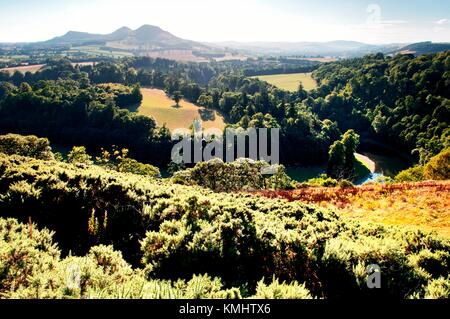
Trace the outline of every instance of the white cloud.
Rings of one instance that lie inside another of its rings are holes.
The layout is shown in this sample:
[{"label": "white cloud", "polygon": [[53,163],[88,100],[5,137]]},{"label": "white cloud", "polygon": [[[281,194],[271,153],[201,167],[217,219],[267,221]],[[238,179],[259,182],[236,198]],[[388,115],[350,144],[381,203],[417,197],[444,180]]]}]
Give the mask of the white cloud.
[{"label": "white cloud", "polygon": [[450,20],[448,19],[441,19],[437,21],[436,20],[436,24],[441,25],[445,25],[450,24]]}]

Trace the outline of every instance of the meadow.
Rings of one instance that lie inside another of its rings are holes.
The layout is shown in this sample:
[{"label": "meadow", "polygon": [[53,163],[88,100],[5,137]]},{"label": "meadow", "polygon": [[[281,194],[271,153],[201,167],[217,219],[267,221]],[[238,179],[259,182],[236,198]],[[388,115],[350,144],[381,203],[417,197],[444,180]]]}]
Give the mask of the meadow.
[{"label": "meadow", "polygon": [[267,82],[281,89],[292,91],[296,91],[298,88],[300,82],[306,91],[311,91],[317,87],[317,83],[312,77],[312,73],[296,73],[294,74],[280,74],[272,75],[256,76],[253,78],[258,78],[259,80]]},{"label": "meadow", "polygon": [[203,128],[215,128],[223,130],[225,126],[224,120],[217,112],[207,110],[187,101],[183,99],[179,102],[179,107],[175,106],[175,101],[170,98],[163,90],[144,88],[141,90],[143,97],[142,102],[137,111],[140,115],[152,116],[157,121],[158,126],[167,125],[165,126],[171,130],[179,128],[189,128],[195,119],[201,119],[202,121]]}]

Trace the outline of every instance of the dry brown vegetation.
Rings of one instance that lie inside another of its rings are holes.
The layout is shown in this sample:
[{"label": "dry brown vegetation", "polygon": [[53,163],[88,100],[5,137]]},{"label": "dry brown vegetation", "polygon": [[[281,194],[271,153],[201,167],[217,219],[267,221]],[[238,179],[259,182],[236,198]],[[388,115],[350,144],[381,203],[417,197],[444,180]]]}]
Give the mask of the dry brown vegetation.
[{"label": "dry brown vegetation", "polygon": [[390,185],[372,184],[349,188],[336,188],[314,187],[299,189],[292,191],[269,191],[261,193],[268,197],[281,197],[291,201],[298,201],[315,204],[319,206],[336,210],[340,215],[351,219],[369,221],[390,225],[418,226],[423,229],[436,231],[446,237],[450,237],[450,181],[439,182],[427,181],[428,182],[394,184]]}]

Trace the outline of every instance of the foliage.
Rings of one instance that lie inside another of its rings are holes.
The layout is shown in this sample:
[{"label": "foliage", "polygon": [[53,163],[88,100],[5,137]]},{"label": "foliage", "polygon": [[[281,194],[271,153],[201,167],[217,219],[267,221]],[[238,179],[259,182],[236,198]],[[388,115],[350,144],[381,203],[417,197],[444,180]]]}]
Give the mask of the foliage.
[{"label": "foliage", "polygon": [[303,187],[315,186],[324,187],[336,187],[339,183],[337,180],[327,176],[326,174],[321,174],[321,175],[315,178],[309,180],[305,183],[304,183]]},{"label": "foliage", "polygon": [[93,246],[85,257],[77,257],[69,256],[64,259],[60,258],[60,252],[52,240],[52,234],[46,230],[38,230],[34,224],[32,226],[20,224],[15,219],[0,219],[0,298],[9,298],[43,299],[52,298],[64,299],[81,298],[102,298],[137,299],[135,298],[167,299],[240,298],[239,290],[235,289],[224,290],[220,279],[207,276],[194,276],[187,282],[179,280],[175,282],[156,280],[146,280],[140,270],[134,270],[123,258],[121,253],[113,250],[112,246]]},{"label": "foliage", "polygon": [[10,155],[14,154],[31,157],[38,159],[46,160],[50,160],[54,158],[54,155],[50,146],[48,139],[44,138],[39,138],[35,136],[25,136],[14,134],[9,134],[5,135],[0,135],[0,153],[2,153]]},{"label": "foliage", "polygon": [[423,170],[423,166],[421,165],[417,165],[401,172],[395,177],[395,181],[400,183],[405,182],[418,182],[424,180]]},{"label": "foliage", "polygon": [[[253,195],[214,193],[205,189],[171,184],[165,181],[145,180],[133,174],[120,173],[94,166],[78,166],[57,162],[45,162],[29,158],[0,155],[0,217],[13,217],[26,222],[30,218],[41,226],[55,231],[55,237],[63,251],[81,255],[89,253],[94,246],[111,245],[120,250],[126,259],[136,266],[140,259],[145,267],[145,280],[190,280],[194,274],[208,274],[212,277],[220,277],[226,287],[247,287],[244,297],[255,295],[260,278],[276,278],[293,284],[293,288],[283,288],[283,294],[296,295],[299,288],[293,282],[303,283],[313,297],[354,296],[373,293],[363,284],[360,269],[370,262],[400,271],[388,271],[388,280],[376,294],[403,299],[423,290],[432,278],[448,274],[447,268],[418,266],[416,255],[425,249],[436,256],[448,253],[450,242],[422,232],[359,224],[345,221],[330,211],[296,202],[268,199]],[[105,292],[94,291],[96,297],[142,296],[141,289],[131,295],[117,292],[145,286],[139,278],[121,281],[122,275],[94,269],[100,263],[106,267],[128,269],[121,262],[112,264],[97,251],[95,257],[70,257],[62,263],[66,266],[75,263],[80,266],[84,279],[80,293],[89,293],[90,284],[101,286]],[[93,216],[102,236],[93,236],[88,230],[89,219]],[[213,279],[208,288],[194,288],[207,293],[219,292],[218,285]],[[238,296],[235,290],[220,296]],[[45,284],[44,292],[50,293],[50,284]],[[119,277],[117,285],[109,279]],[[40,278],[59,278],[55,276],[40,276]],[[276,284],[271,289],[278,294]],[[192,288],[199,286],[194,279]]]},{"label": "foliage", "polygon": [[430,160],[424,167],[424,171],[423,173],[425,179],[440,180],[450,180],[450,149],[446,149],[439,154],[432,158]]},{"label": "foliage", "polygon": [[346,178],[350,178],[354,179],[355,167],[355,163],[356,159],[354,155],[359,144],[359,135],[354,132],[354,130],[348,130],[342,137],[341,141],[336,141],[330,148],[329,152],[329,156],[327,172],[330,177],[340,180]]},{"label": "foliage", "polygon": [[403,171],[398,174],[394,179],[398,182],[416,182],[426,180],[450,180],[450,149],[445,149],[437,155],[431,158],[429,162],[424,165],[417,165],[409,169]]},{"label": "foliage", "polygon": [[115,145],[130,149],[130,153],[138,160],[154,162],[158,164],[167,163],[170,155],[171,142],[169,134],[166,129],[159,129],[152,118],[138,115],[127,110],[119,108],[111,95],[116,94],[106,86],[95,86],[80,79],[75,80],[65,78],[54,81],[40,81],[34,84],[31,91],[24,92],[17,88],[11,91],[0,103],[0,132],[14,132],[46,136],[56,143],[66,145],[82,145],[89,149],[95,149]]},{"label": "foliage", "polygon": [[271,167],[268,163],[261,161],[255,161],[247,159],[240,159],[231,163],[225,163],[219,159],[214,159],[209,161],[198,163],[192,168],[174,173],[173,180],[184,185],[196,185],[205,187],[217,192],[225,192],[274,188],[279,189],[289,189],[294,187],[294,183],[286,174],[284,167],[279,165]]},{"label": "foliage", "polygon": [[97,164],[108,169],[116,170],[116,171],[124,173],[130,173],[138,175],[151,177],[156,178],[161,176],[160,170],[156,167],[149,164],[144,164],[137,161],[128,157],[129,150],[125,149],[119,149],[115,146],[113,146],[111,152],[104,149],[101,150],[101,156],[97,157],[96,160]]},{"label": "foliage", "polygon": [[72,149],[68,154],[67,158],[67,162],[69,163],[76,164],[76,163],[89,165],[93,163],[92,158],[88,153],[87,155],[86,148],[83,146],[76,146],[72,148]]},{"label": "foliage", "polygon": [[259,282],[256,291],[255,298],[260,299],[312,299],[311,295],[307,288],[303,285],[301,285],[295,281],[289,284],[286,283],[280,284],[278,280],[274,280],[271,284],[267,285],[262,281]]},{"label": "foliage", "polygon": [[312,74],[321,85],[317,90],[316,95],[307,104],[323,119],[327,118],[337,122],[342,130],[353,128],[368,137],[405,151],[411,152],[420,157],[421,163],[425,163],[444,148],[449,131],[448,127],[450,101],[449,78],[450,65],[448,62],[450,51],[416,57],[410,55],[398,55],[394,57],[386,57],[381,54],[371,55],[356,59],[350,59],[322,65]]}]

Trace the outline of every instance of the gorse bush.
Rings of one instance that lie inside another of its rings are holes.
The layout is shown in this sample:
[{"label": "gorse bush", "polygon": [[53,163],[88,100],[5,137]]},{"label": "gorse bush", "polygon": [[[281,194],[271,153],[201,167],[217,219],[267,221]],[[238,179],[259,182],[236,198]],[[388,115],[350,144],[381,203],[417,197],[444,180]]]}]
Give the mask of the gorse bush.
[{"label": "gorse bush", "polygon": [[223,192],[269,189],[273,188],[280,189],[294,189],[295,183],[286,173],[284,166],[280,165],[270,166],[267,162],[261,161],[255,161],[248,159],[240,159],[230,163],[226,163],[219,159],[214,159],[209,161],[198,163],[192,168],[175,172],[173,178],[173,182],[185,185],[196,185],[208,188],[214,191]]},{"label": "gorse bush", "polygon": [[426,180],[450,180],[450,149],[446,149],[437,155],[431,158],[429,162],[424,165],[417,165],[401,172],[394,178],[398,182],[416,182]]},{"label": "gorse bush", "polygon": [[[309,295],[313,297],[386,296],[400,298],[424,296],[431,291],[445,293],[449,274],[448,265],[449,241],[415,230],[406,231],[399,228],[360,224],[343,220],[328,210],[280,199],[268,199],[248,194],[215,193],[207,189],[173,184],[167,181],[150,179],[136,175],[106,170],[96,166],[75,165],[0,154],[0,217],[12,217],[25,222],[31,217],[34,222],[55,232],[55,237],[65,256],[70,251],[79,257],[68,257],[61,262],[65,265],[81,262],[80,268],[93,276],[86,280],[77,296],[139,298],[143,296],[170,297],[174,296],[247,297],[257,294],[292,297]],[[369,290],[365,283],[366,275],[364,271],[369,264],[378,264],[382,269],[382,289]],[[92,248],[100,245],[113,245],[135,267],[142,265],[142,270],[133,270],[108,248]],[[205,287],[192,277],[197,274],[207,274],[212,278],[220,278],[222,286],[214,279]],[[264,278],[273,278],[288,283],[279,289],[276,281],[266,287],[257,284]],[[175,285],[179,279],[188,284],[192,278],[191,286]],[[140,275],[125,280],[130,271]],[[90,232],[88,226],[93,224],[98,231]],[[15,275],[11,275],[7,282],[14,282]],[[45,284],[41,295],[51,284]],[[46,258],[35,257],[44,263]]]},{"label": "gorse bush", "polygon": [[311,295],[307,288],[303,285],[301,285],[295,281],[289,284],[284,283],[280,285],[279,281],[274,279],[272,283],[268,285],[265,284],[263,280],[259,282],[256,289],[256,293],[254,297],[258,299],[312,299]]},{"label": "gorse bush", "polygon": [[14,134],[9,134],[5,135],[0,135],[0,153],[11,155],[15,154],[25,156],[31,157],[44,160],[49,160],[54,159],[54,155],[50,146],[49,140],[45,138],[39,138],[35,136],[25,136]]},{"label": "gorse bush", "polygon": [[424,179],[441,180],[450,180],[450,148],[443,151],[439,154],[432,158],[424,167]]},{"label": "gorse bush", "polygon": [[[195,275],[189,280],[170,281],[166,280],[147,280],[143,275],[142,271],[133,269],[122,257],[121,253],[113,250],[112,246],[96,246],[91,248],[89,253],[84,257],[69,256],[65,258],[60,258],[60,252],[52,240],[52,233],[46,230],[38,230],[34,224],[30,225],[19,224],[15,219],[0,219],[0,298],[97,298],[132,299],[238,299],[242,297],[239,288],[224,289],[221,280],[207,275]],[[272,284],[257,289],[263,290],[253,298],[270,297],[267,292],[273,289],[278,297],[303,296],[308,296],[305,288],[297,284],[290,285],[284,284],[280,285],[275,278]],[[283,295],[285,291],[289,293]]]}]

